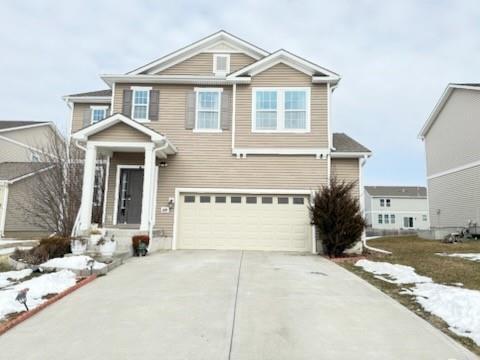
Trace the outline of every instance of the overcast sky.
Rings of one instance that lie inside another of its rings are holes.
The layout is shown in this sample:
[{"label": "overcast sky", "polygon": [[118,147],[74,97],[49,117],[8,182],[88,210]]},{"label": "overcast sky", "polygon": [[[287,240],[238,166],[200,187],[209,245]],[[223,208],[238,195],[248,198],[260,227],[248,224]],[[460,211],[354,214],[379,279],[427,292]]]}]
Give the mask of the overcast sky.
[{"label": "overcast sky", "polygon": [[342,79],[333,96],[333,131],[346,132],[375,152],[365,167],[365,185],[425,185],[425,165],[423,145],[416,135],[448,83],[480,81],[480,3],[476,1],[404,1],[295,1],[273,0],[251,1],[128,1],[124,0],[96,1],[14,1],[0,0],[0,78],[3,84],[0,88],[0,119],[25,120],[51,120],[65,131],[69,112],[61,97],[66,94],[107,88],[97,74],[126,72],[221,29],[226,30],[269,51],[284,48],[342,75]]}]

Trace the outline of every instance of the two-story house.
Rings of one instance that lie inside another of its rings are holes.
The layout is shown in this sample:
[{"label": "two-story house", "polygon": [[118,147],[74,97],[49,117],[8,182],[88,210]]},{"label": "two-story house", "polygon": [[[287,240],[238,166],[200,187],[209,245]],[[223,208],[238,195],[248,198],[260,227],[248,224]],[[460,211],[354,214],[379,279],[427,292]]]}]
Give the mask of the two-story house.
[{"label": "two-story house", "polygon": [[478,232],[477,228],[480,223],[480,144],[479,140],[480,128],[480,83],[468,83],[466,84],[449,84],[446,88],[420,132],[419,136],[424,142],[426,154],[427,175],[430,215],[432,234],[435,238],[443,238],[446,234],[464,227],[472,227],[471,231]]},{"label": "two-story house", "polygon": [[31,196],[30,192],[37,172],[45,168],[46,164],[41,164],[42,152],[47,151],[51,145],[52,138],[61,136],[53,123],[49,122],[23,121],[0,121],[0,237],[19,237],[26,238],[37,237],[45,233],[44,229],[37,225],[35,221],[30,221],[32,214],[24,210]]},{"label": "two-story house", "polygon": [[341,78],[338,74],[282,49],[271,53],[226,32],[221,31],[124,74],[100,75],[110,89],[72,95],[65,98],[72,109],[71,139],[86,151],[82,201],[79,219],[79,231],[86,231],[90,228],[96,159],[100,153],[107,158],[103,227],[119,232],[125,229],[149,233],[156,239],[162,239],[162,246],[171,249],[236,249],[306,251],[316,252],[317,248],[307,206],[313,193],[335,176],[342,180],[358,182],[355,196],[360,195],[362,166],[371,151],[344,134],[332,134],[330,111],[332,94]]},{"label": "two-story house", "polygon": [[364,207],[366,220],[369,227],[375,230],[397,231],[402,230],[425,230],[429,229],[429,221],[427,191],[426,187],[412,186],[365,186],[364,199],[365,203]]}]

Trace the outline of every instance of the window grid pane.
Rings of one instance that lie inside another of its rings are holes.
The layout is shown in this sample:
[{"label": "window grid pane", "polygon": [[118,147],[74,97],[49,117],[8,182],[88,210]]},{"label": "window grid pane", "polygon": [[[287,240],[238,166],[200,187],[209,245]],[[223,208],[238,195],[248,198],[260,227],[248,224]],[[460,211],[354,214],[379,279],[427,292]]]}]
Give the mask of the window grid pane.
[{"label": "window grid pane", "polygon": [[146,119],[147,117],[147,106],[143,105],[135,105],[134,107],[134,111],[133,115],[134,119]]},{"label": "window grid pane", "polygon": [[285,114],[285,128],[288,129],[306,129],[306,111],[286,111]]},{"label": "window grid pane", "polygon": [[106,111],[103,109],[93,109],[92,116],[92,120],[94,123],[104,119]]},{"label": "window grid pane", "polygon": [[146,90],[135,90],[134,93],[134,104],[137,105],[144,105],[148,104],[148,91]]},{"label": "window grid pane", "polygon": [[257,111],[256,114],[256,129],[261,130],[276,130],[277,128],[277,112],[275,111]]},{"label": "window grid pane", "polygon": [[217,111],[218,109],[218,103],[219,93],[217,92],[202,92],[204,91],[198,93],[199,99],[199,108],[201,111],[206,110],[210,110]]},{"label": "window grid pane", "polygon": [[285,109],[288,110],[301,110],[306,111],[306,92],[304,91],[286,91],[285,94]]}]

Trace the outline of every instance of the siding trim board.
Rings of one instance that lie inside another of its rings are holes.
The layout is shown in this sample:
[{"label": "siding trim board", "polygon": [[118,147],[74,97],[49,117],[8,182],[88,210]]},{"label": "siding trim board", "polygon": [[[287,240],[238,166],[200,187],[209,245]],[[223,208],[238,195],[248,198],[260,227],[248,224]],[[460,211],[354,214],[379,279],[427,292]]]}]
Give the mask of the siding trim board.
[{"label": "siding trim board", "polygon": [[427,176],[427,179],[432,179],[447,175],[465,170],[475,167],[480,165],[480,159],[479,161],[471,162],[464,165],[449,169],[449,170],[444,171],[432,174],[433,175]]}]

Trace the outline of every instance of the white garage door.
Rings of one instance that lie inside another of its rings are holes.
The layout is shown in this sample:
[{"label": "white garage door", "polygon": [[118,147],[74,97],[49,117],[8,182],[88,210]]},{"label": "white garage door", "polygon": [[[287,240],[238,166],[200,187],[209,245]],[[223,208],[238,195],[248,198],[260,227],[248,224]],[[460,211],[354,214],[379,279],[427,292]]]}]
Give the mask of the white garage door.
[{"label": "white garage door", "polygon": [[311,227],[309,223],[308,196],[304,195],[266,195],[224,194],[201,194],[189,193],[180,195],[178,207],[177,242],[177,249],[233,249],[256,250],[307,251],[311,251],[312,247],[311,234]]}]

